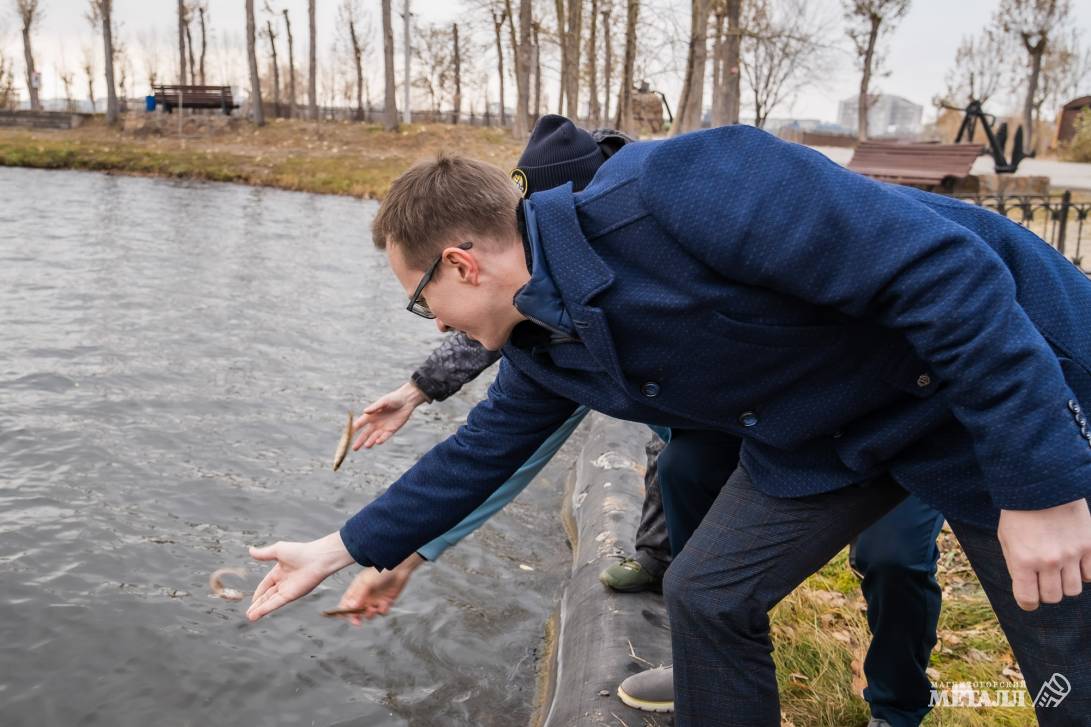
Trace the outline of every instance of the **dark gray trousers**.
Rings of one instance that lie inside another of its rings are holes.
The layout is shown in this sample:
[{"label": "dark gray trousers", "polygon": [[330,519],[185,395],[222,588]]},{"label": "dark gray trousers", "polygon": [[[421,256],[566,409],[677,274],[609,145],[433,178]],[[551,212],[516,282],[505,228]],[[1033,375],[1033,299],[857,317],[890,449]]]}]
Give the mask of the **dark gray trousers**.
[{"label": "dark gray trousers", "polygon": [[[728,480],[705,519],[668,570],[663,585],[673,633],[676,726],[775,727],[780,724],[780,711],[767,612],[866,528],[905,498],[905,491],[888,478],[804,498],[772,498],[758,491],[741,467]],[[1012,598],[1010,580],[995,532],[951,523],[992,604],[1026,678],[1031,700],[1058,673],[1072,689],[1057,705],[1037,707],[1039,723],[1047,727],[1091,726],[1091,591],[1088,587],[1081,596],[1025,613]]]}]

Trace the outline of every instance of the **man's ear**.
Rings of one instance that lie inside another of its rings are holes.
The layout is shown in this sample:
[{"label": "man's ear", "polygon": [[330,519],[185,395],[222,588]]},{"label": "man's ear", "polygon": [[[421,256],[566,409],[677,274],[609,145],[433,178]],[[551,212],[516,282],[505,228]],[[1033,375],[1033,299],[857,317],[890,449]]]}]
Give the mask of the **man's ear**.
[{"label": "man's ear", "polygon": [[443,252],[444,264],[451,266],[457,271],[460,282],[477,285],[480,273],[480,267],[478,259],[473,250],[465,250],[459,247],[453,246],[446,248]]}]

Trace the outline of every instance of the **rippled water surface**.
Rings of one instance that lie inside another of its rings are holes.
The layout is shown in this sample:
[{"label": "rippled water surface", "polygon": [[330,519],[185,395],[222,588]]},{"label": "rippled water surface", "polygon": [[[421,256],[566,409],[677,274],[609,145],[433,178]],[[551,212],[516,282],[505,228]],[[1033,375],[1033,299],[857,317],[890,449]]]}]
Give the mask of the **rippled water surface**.
[{"label": "rippled water surface", "polygon": [[338,474],[329,465],[347,407],[361,405],[398,384],[440,339],[432,326],[403,311],[403,295],[367,234],[375,203],[236,186],[182,183],[81,173],[0,168],[0,725],[404,725],[509,725],[526,723],[531,709],[535,655],[569,556],[556,517],[570,446],[516,503],[436,564],[421,569],[403,597],[398,614],[357,629],[318,614],[334,605],[355,569],[347,569],[306,599],[252,626],[245,623],[243,605],[209,597],[207,577],[216,567],[245,565],[252,590],[264,569],[248,562],[245,546],[280,539],[309,539],[332,531],[460,422],[488,382],[480,380],[448,402],[420,409],[405,431],[381,449],[352,456]]}]

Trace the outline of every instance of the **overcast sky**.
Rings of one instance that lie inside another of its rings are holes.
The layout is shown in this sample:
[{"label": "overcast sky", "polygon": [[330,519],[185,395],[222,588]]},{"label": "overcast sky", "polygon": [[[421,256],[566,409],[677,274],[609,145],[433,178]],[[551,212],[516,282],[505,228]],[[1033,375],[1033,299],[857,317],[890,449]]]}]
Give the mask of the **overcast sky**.
[{"label": "overcast sky", "polygon": [[[955,51],[962,37],[976,34],[989,19],[998,0],[913,0],[909,13],[890,36],[886,66],[891,74],[878,80],[879,91],[900,95],[929,108],[931,98],[943,89],[944,76],[953,63]],[[91,42],[90,30],[84,15],[88,0],[42,0],[45,12],[35,36],[37,63],[43,74],[45,96],[62,96],[55,69],[62,63],[75,70],[80,64],[81,48]],[[155,31],[166,64],[175,56],[175,0],[114,0],[115,16],[121,25],[120,32],[134,56],[139,54],[139,38]],[[793,107],[775,110],[774,116],[792,116],[836,120],[837,101],[855,93],[859,78],[847,54],[824,85],[800,94]],[[245,22],[243,0],[210,0],[211,23],[218,41],[241,46]],[[22,79],[22,49],[13,10],[15,0],[0,0],[0,49],[17,63],[20,90],[26,85]],[[451,23],[471,14],[460,0],[412,0],[413,12],[425,21]],[[297,61],[302,66],[306,47],[306,0],[275,0],[276,8],[288,7],[293,19]],[[334,40],[338,0],[318,0],[319,47],[326,50]],[[1076,22],[1083,31],[1085,48],[1091,41],[1091,0],[1075,0],[1072,4]],[[674,2],[683,9],[669,19],[645,18],[681,30],[688,28],[688,2]],[[674,102],[679,82],[675,73],[666,72],[654,81]],[[840,27],[840,2],[836,0],[809,0],[824,8]],[[378,0],[362,0],[361,4],[369,13],[378,32]],[[141,94],[146,93],[140,63],[134,60],[134,76],[142,81],[133,87]],[[84,89],[85,83],[77,73],[76,89]],[[508,91],[508,105],[514,104],[513,88]],[[402,0],[394,0],[396,12],[401,10]],[[264,0],[254,1],[260,12]],[[834,34],[839,42],[843,35],[840,30]],[[544,22],[553,23],[551,12]]]}]

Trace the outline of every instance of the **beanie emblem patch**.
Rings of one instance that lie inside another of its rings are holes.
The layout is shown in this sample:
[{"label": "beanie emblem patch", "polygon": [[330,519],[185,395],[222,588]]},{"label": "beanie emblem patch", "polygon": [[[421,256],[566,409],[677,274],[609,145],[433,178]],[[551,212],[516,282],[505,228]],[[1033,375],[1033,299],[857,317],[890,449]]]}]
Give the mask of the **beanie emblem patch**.
[{"label": "beanie emblem patch", "polygon": [[513,182],[520,192],[521,197],[526,197],[528,188],[528,181],[525,172],[518,168],[516,168],[511,171],[510,175]]}]

